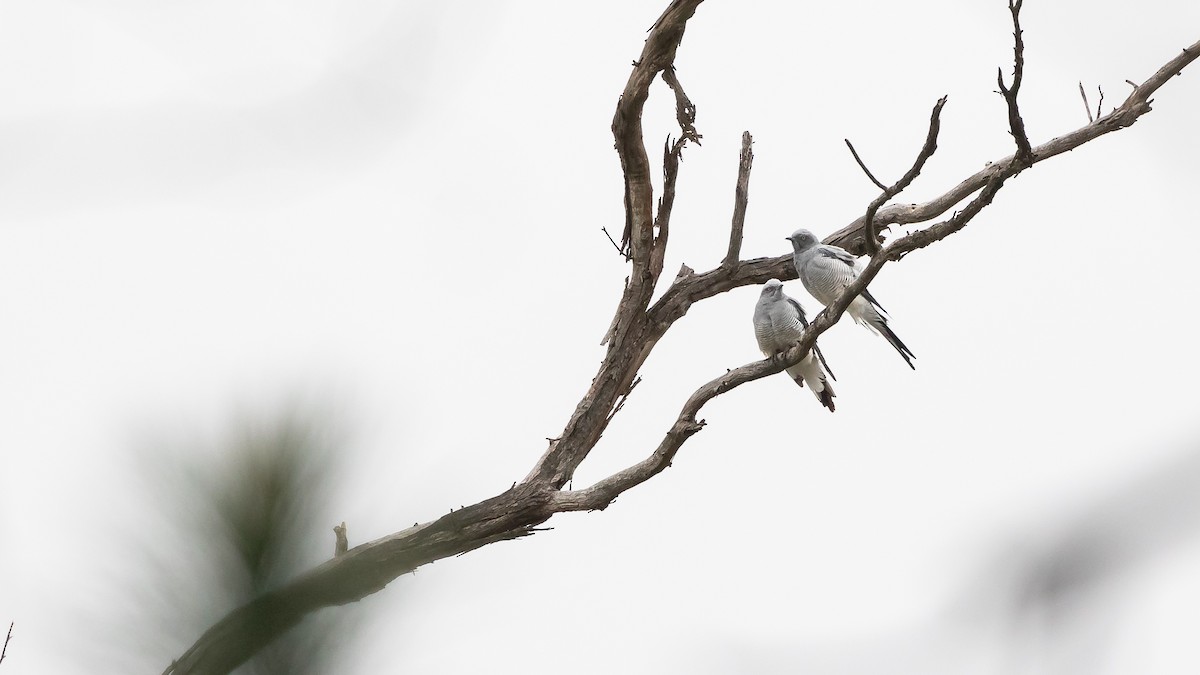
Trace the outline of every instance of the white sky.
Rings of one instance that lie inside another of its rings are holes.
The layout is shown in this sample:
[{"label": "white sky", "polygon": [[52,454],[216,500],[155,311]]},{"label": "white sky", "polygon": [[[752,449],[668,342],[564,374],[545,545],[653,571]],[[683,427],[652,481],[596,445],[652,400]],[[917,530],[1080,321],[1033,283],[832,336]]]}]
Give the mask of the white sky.
[{"label": "white sky", "polygon": [[[346,519],[352,545],[493,495],[524,476],[588,387],[626,270],[599,229],[621,231],[621,180],[609,126],[617,96],[663,3],[242,1],[0,3],[0,600],[0,623],[17,622],[4,668],[18,674],[99,672],[76,636],[113,619],[106,608],[142,562],[128,542],[147,502],[130,456],[146,429],[213,437],[238,409],[265,410],[301,390],[347,419],[346,486],[313,538],[314,561],[329,552],[332,524]],[[498,673],[1072,672],[1079,651],[1044,649],[1015,665],[986,602],[968,587],[989,564],[1043,546],[1092,504],[1193,451],[1198,430],[1191,199],[1200,178],[1200,66],[1165,85],[1140,123],[1019,175],[966,231],[886,269],[872,287],[919,358],[913,373],[884,342],[846,320],[820,341],[839,379],[834,416],[781,376],[746,385],[704,409],[708,427],[685,446],[672,468],[600,513],[556,517],[553,531],[426,567],[376,595],[345,672]],[[875,193],[842,145],[847,136],[884,181],[900,175],[921,143],[932,103],[948,93],[938,153],[904,200],[926,200],[1012,149],[994,73],[1011,71],[1011,36],[1005,4],[926,0],[914,3],[705,2],[691,23],[676,63],[705,145],[688,149],[681,171],[666,279],[683,263],[706,270],[724,255],[741,131],[756,137],[744,258],[787,253],[786,234],[803,225],[822,236],[858,217]],[[1106,109],[1200,34],[1200,3],[1031,0],[1024,11],[1027,69],[1021,107],[1035,144],[1086,122],[1076,83],[1104,88]],[[583,485],[648,454],[694,387],[758,356],[749,321],[758,288],[745,288],[697,305],[658,346],[631,401],[577,476]],[[1129,567],[1097,626],[1072,624],[1094,660],[1080,672],[1194,673],[1200,658],[1191,634],[1200,604],[1200,548],[1192,541]],[[670,93],[657,82],[646,115],[650,156],[675,129]],[[158,673],[186,644],[158,645],[136,668]],[[814,313],[819,307],[795,281],[787,289]]]}]

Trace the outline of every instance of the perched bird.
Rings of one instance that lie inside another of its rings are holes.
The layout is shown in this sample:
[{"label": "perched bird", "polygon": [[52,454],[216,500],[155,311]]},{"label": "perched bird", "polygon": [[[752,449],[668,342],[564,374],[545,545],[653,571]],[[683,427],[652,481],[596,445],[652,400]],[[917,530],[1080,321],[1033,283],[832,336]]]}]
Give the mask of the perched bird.
[{"label": "perched bird", "polygon": [[[812,296],[825,305],[831,305],[842,290],[857,279],[860,269],[856,258],[840,247],[822,244],[808,229],[798,229],[787,238],[794,245],[793,261],[799,278]],[[886,312],[868,290],[864,289],[850,304],[846,310],[855,321],[885,338],[897,351],[911,368],[915,370],[912,360],[916,356],[890,328]]]},{"label": "perched bird", "polygon": [[[783,283],[776,279],[770,279],[764,286],[755,308],[753,323],[758,346],[764,355],[771,358],[791,347],[799,341],[803,331],[808,325],[803,307],[797,301],[783,293]],[[835,379],[818,347],[814,344],[812,350],[798,363],[785,370],[801,388],[806,384],[824,406],[832,412],[836,409],[833,400],[835,394],[826,377]]]}]

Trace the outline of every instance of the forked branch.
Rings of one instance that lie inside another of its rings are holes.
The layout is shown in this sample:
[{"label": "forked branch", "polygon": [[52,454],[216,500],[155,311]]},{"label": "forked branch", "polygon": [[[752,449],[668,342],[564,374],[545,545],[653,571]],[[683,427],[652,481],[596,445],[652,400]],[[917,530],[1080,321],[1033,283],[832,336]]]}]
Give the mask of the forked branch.
[{"label": "forked branch", "polygon": [[[282,587],[235,610],[211,628],[167,670],[167,674],[225,674],[315,609],[356,601],[379,590],[399,576],[431,562],[494,543],[528,536],[557,512],[605,508],[621,493],[666,468],[685,441],[705,426],[698,414],[708,401],[743,384],[776,373],[801,359],[886,263],[957,232],[990,203],[1007,178],[1019,171],[1022,163],[1008,157],[975,174],[937,199],[922,205],[894,205],[881,209],[871,223],[923,222],[934,219],[968,197],[974,197],[951,218],[892,241],[869,260],[858,279],[810,323],[799,343],[780,358],[754,362],[728,372],[694,391],[651,455],[583,490],[564,490],[580,463],[596,445],[611,418],[634,386],[636,374],[661,337],[694,303],[740,286],[762,283],[771,278],[795,279],[790,256],[737,261],[745,210],[735,198],[735,216],[725,260],[717,268],[698,274],[686,266],[653,306],[649,303],[661,270],[661,256],[666,244],[680,149],[685,141],[700,139],[694,132],[694,110],[670,69],[686,25],[701,0],[673,0],[651,30],[640,60],[636,62],[614,115],[613,130],[625,180],[626,228],[621,247],[631,258],[632,269],[614,318],[601,367],[558,438],[554,438],[525,479],[491,498],[346,551]],[[1150,95],[1200,55],[1198,42],[1136,87],[1122,105],[1083,128],[1030,150],[1030,164],[1064,152],[1106,133],[1129,126],[1150,109]],[[675,92],[682,136],[664,147],[664,192],[656,218],[640,118],[649,86],[660,71]],[[855,251],[850,239],[865,241],[862,219],[828,240]],[[745,135],[737,198],[746,198],[742,175],[749,176],[749,135]]]},{"label": "forked branch", "polygon": [[[879,196],[870,203],[864,215],[865,231],[865,239],[868,255],[875,255],[879,249],[879,241],[875,221],[875,214],[881,206],[907,188],[920,173],[925,163],[934,153],[937,147],[937,139],[940,129],[940,116],[942,109],[947,101],[947,97],[943,96],[937,102],[932,110],[926,139],[912,166],[898,181],[889,187],[885,187]],[[859,165],[873,182],[880,184],[863,163],[848,140],[846,142]]]},{"label": "forked branch", "polygon": [[814,319],[804,331],[798,343],[778,358],[756,361],[729,371],[698,388],[688,399],[672,425],[653,452],[640,462],[580,490],[562,491],[553,496],[555,510],[572,511],[605,509],[621,493],[644,482],[668,467],[685,441],[704,428],[706,421],[696,417],[707,402],[744,384],[778,373],[802,360],[814,346],[818,336],[836,323],[856,296],[865,289],[886,263],[898,260],[907,253],[934,243],[965,227],[993,198],[1003,185],[1004,179],[996,179],[988,184],[966,207],[947,220],[893,241],[869,261],[857,279]]},{"label": "forked branch", "polygon": [[[1200,41],[1197,41],[1170,60],[1140,85],[1136,85],[1122,104],[1091,123],[1032,148],[1031,153],[1031,165],[1072,150],[1098,137],[1133,125],[1141,116],[1150,111],[1153,94],[1171,78],[1177,75],[1200,55]],[[990,162],[983,168],[940,196],[921,204],[893,204],[879,211],[874,220],[876,227],[894,224],[914,224],[932,220],[981,189],[993,179],[1007,179],[1023,169],[1014,154]],[[857,255],[866,253],[864,220],[860,218],[826,238],[825,243],[837,245]]]},{"label": "forked branch", "polygon": [[1032,150],[1018,106],[1017,96],[1023,80],[1024,60],[1024,47],[1022,30],[1020,26],[1019,14],[1024,0],[1009,0],[1008,6],[1012,17],[1014,33],[1014,73],[1011,87],[1005,87],[1002,71],[998,70],[997,80],[1000,91],[1006,102],[1010,131],[1018,147],[1013,160],[1019,170],[1033,164]]}]

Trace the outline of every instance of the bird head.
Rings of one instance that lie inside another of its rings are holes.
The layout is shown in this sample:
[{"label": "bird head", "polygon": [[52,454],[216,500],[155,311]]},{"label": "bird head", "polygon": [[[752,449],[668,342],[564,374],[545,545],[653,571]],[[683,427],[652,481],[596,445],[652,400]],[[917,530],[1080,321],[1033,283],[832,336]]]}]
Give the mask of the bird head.
[{"label": "bird head", "polygon": [[783,290],[783,285],[781,281],[777,279],[769,279],[764,285],[760,295],[763,297],[778,297],[782,296]]},{"label": "bird head", "polygon": [[806,229],[802,228],[792,233],[787,239],[792,242],[795,251],[803,251],[817,244],[818,240],[812,232]]}]

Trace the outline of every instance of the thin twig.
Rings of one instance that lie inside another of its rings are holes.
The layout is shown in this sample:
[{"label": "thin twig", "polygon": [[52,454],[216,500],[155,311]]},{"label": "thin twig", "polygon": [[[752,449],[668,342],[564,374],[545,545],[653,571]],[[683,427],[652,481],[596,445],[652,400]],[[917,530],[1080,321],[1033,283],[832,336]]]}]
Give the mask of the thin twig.
[{"label": "thin twig", "polygon": [[722,263],[722,268],[732,271],[740,263],[740,251],[743,238],[744,225],[748,203],[748,184],[753,161],[752,145],[753,141],[750,131],[744,131],[739,156],[739,167],[737,180],[735,188],[735,197],[730,236],[726,255]]},{"label": "thin twig", "polygon": [[610,242],[614,247],[618,253],[628,261],[629,257],[628,253],[624,252],[621,247],[613,238],[607,231],[606,227],[601,227],[602,230]]},{"label": "thin twig", "polygon": [[1104,99],[1104,93],[1101,86],[1098,86],[1099,97],[1099,101],[1097,105],[1096,112],[1096,116],[1098,119],[1101,115],[1101,109]]},{"label": "thin twig", "polygon": [[[1167,62],[1141,84],[1129,82],[1133,88],[1125,101],[1095,122],[1057,136],[1033,149],[1032,160],[1035,164],[1075,149],[1100,136],[1131,126],[1143,115],[1151,110],[1151,96],[1167,82],[1200,56],[1200,41],[1197,41]],[[920,223],[936,218],[982,188],[991,180],[998,177],[1009,178],[1023,169],[1014,162],[1014,155],[988,162],[986,166],[941,195],[921,204],[893,204],[879,211],[876,216],[876,226]],[[863,255],[866,251],[863,235],[866,228],[861,217],[824,239],[825,243],[839,246],[856,255]],[[796,277],[779,277],[780,270],[787,274],[785,259],[790,261],[790,255],[768,261],[773,274],[752,283],[760,283],[774,276],[785,281]],[[758,279],[760,268],[746,271],[748,278]]]},{"label": "thin twig", "polygon": [[15,624],[15,622],[10,622],[10,626],[8,630],[6,638],[2,649],[0,649],[0,663],[2,663],[5,657],[8,644],[11,639],[13,627]]},{"label": "thin twig", "polygon": [[1079,90],[1085,106],[1085,111],[1088,117],[1089,124],[1094,122],[1094,118],[1091,111],[1090,103],[1087,98],[1086,93],[1081,81],[1078,84]]},{"label": "thin twig", "polygon": [[936,103],[931,113],[929,127],[925,141],[912,166],[895,184],[887,188],[869,204],[864,216],[866,251],[873,256],[879,249],[878,234],[875,222],[876,212],[884,203],[904,190],[920,173],[924,164],[937,149],[937,139],[940,129],[940,113],[947,100],[947,96],[943,96]]},{"label": "thin twig", "polygon": [[1009,0],[1009,9],[1012,16],[1014,34],[1014,74],[1011,88],[1005,86],[1001,68],[998,71],[997,82],[1007,105],[1010,130],[1018,148],[1013,160],[1021,169],[1033,164],[1033,153],[1017,103],[1017,97],[1023,78],[1024,56],[1023,57],[1024,45],[1019,20],[1019,15],[1023,0]]},{"label": "thin twig", "polygon": [[845,143],[851,152],[853,157],[859,166],[869,179],[881,190],[887,190],[887,187],[882,184],[872,173],[866,166],[849,139],[844,139]]}]

